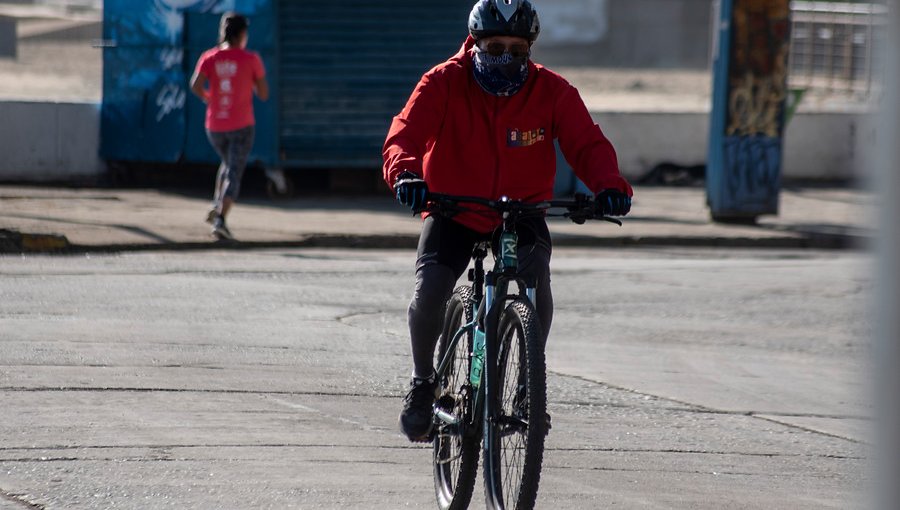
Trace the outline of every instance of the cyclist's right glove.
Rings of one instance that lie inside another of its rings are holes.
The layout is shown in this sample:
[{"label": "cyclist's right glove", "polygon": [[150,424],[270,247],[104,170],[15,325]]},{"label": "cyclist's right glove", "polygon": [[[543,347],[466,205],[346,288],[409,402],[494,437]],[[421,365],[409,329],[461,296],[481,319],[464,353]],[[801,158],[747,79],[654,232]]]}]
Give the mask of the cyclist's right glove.
[{"label": "cyclist's right glove", "polygon": [[596,195],[595,200],[598,212],[605,216],[626,216],[630,211],[632,203],[632,199],[626,194],[620,191],[613,189],[608,189],[602,191]]},{"label": "cyclist's right glove", "polygon": [[426,183],[423,179],[409,171],[404,171],[398,177],[394,185],[397,200],[402,204],[411,208],[414,212],[423,209],[426,204],[426,199],[428,191],[428,187]]}]

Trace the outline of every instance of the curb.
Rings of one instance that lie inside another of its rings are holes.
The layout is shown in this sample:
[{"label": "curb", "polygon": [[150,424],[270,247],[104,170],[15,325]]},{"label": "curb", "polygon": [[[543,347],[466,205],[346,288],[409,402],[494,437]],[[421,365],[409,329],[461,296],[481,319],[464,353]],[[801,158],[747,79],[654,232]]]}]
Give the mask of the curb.
[{"label": "curb", "polygon": [[64,252],[70,250],[72,246],[64,235],[20,233],[13,230],[0,229],[0,253],[55,253]]},{"label": "curb", "polygon": [[[69,243],[65,236],[55,235],[20,234],[12,232],[13,236],[3,235],[11,231],[0,231],[0,253],[63,254],[172,251],[244,250],[267,249],[326,248],[355,249],[393,249],[416,250],[419,234],[373,235],[355,235],[311,234],[300,239],[288,241],[234,241],[180,242],[133,244],[78,245]],[[569,235],[557,235],[553,237],[553,245],[559,247],[600,248],[630,247],[634,248],[651,247],[723,248],[742,249],[809,249],[832,250],[866,250],[871,244],[871,240],[863,237],[835,234],[801,236],[755,237],[733,237],[635,236],[600,237]]]}]

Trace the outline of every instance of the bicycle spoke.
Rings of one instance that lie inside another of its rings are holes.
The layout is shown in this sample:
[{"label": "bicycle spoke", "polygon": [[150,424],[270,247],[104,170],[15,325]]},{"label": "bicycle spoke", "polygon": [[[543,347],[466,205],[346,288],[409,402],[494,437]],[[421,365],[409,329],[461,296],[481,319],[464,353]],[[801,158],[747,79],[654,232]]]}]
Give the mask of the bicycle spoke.
[{"label": "bicycle spoke", "polygon": [[524,464],[525,441],[527,440],[527,421],[523,420],[522,408],[525,408],[527,414],[527,394],[523,391],[524,367],[523,356],[525,355],[522,332],[515,328],[502,346],[500,375],[501,381],[500,437],[502,442],[501,460],[504,502],[508,508],[515,508],[518,500]]},{"label": "bicycle spoke", "polygon": [[[441,465],[451,464],[461,459],[461,450],[458,444],[455,444],[452,450],[458,452],[454,455],[439,459],[435,462]],[[458,435],[437,434],[439,435],[435,438],[444,441],[448,441],[452,444],[458,441]]]},{"label": "bicycle spoke", "polygon": [[518,502],[521,485],[521,475],[523,471],[524,463],[524,442],[519,438],[505,438],[504,443],[503,468],[509,475],[508,480],[511,482],[504,485],[504,500],[507,504],[509,508],[515,508]]}]

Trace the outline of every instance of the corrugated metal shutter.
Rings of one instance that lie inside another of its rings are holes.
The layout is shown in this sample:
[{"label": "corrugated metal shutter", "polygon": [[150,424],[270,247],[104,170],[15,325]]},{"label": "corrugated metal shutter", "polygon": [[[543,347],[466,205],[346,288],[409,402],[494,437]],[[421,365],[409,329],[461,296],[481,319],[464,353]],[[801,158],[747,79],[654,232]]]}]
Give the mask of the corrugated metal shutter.
[{"label": "corrugated metal shutter", "polygon": [[426,0],[335,0],[321,1],[281,0],[279,6],[280,37],[281,149],[284,165],[298,167],[379,167],[381,163],[381,148],[392,118],[400,110],[422,74],[457,51],[466,35],[467,16],[475,0],[453,0],[441,2]]}]

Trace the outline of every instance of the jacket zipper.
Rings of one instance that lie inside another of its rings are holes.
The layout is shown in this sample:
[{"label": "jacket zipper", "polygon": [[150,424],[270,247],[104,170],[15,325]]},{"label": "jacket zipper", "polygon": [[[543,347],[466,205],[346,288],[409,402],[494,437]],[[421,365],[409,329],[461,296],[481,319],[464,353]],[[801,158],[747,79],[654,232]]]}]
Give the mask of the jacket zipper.
[{"label": "jacket zipper", "polygon": [[498,144],[499,134],[497,131],[497,121],[499,106],[499,102],[500,98],[496,97],[491,97],[490,99],[494,104],[494,113],[491,120],[491,124],[494,137],[495,158],[494,165],[494,176],[491,197],[492,200],[500,199],[497,195],[499,189],[500,169],[500,156],[502,148],[502,143]]}]

